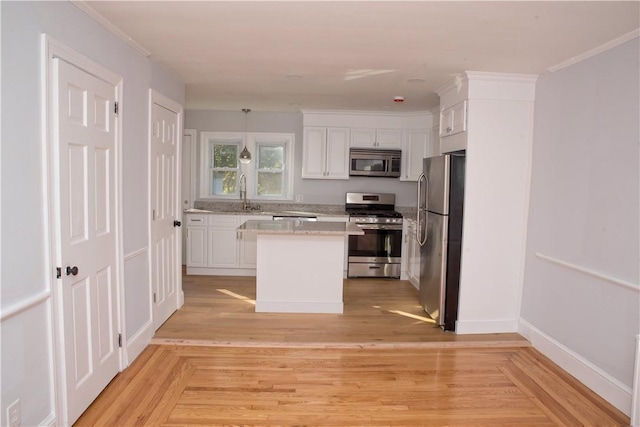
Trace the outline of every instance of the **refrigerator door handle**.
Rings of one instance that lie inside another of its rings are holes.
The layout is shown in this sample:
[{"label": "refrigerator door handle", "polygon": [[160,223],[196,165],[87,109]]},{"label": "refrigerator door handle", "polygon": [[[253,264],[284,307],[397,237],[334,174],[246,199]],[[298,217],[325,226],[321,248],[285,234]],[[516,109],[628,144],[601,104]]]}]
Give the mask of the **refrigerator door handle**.
[{"label": "refrigerator door handle", "polygon": [[[426,184],[426,177],[423,172],[418,178],[417,193],[417,206],[416,229],[416,234],[415,238],[417,243],[422,247],[426,242],[426,232],[423,240],[422,236],[422,231],[420,218],[422,210],[421,203],[421,189],[422,185],[421,184],[424,179]],[[426,214],[426,209],[424,213]]]}]

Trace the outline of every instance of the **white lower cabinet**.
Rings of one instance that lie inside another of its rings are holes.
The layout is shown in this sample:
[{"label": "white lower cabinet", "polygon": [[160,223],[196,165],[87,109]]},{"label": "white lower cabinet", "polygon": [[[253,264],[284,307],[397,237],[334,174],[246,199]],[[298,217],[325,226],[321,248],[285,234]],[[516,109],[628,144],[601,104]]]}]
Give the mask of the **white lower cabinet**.
[{"label": "white lower cabinet", "polygon": [[234,268],[238,266],[238,242],[236,229],[238,226],[238,217],[234,215],[209,215],[208,222],[208,267],[229,268]]},{"label": "white lower cabinet", "polygon": [[187,231],[188,235],[187,256],[187,274],[222,275],[248,275],[255,274],[256,262],[256,236],[251,234],[244,235],[236,231],[237,227],[248,220],[272,220],[272,216],[250,215],[235,215],[187,214]]},{"label": "white lower cabinet", "polygon": [[403,244],[403,267],[406,273],[407,279],[417,288],[419,288],[420,280],[420,246],[416,240],[416,224],[415,220],[404,218],[404,224],[405,226]]},{"label": "white lower cabinet", "polygon": [[[257,235],[253,233],[238,233],[238,252],[239,256],[238,265],[239,268],[246,268],[255,269],[257,264]],[[248,220],[272,220],[272,216],[241,216],[238,225],[242,224]]]},{"label": "white lower cabinet", "polygon": [[187,215],[186,226],[187,224],[187,266],[200,267],[206,267],[208,262],[207,259],[207,232],[206,215]]}]

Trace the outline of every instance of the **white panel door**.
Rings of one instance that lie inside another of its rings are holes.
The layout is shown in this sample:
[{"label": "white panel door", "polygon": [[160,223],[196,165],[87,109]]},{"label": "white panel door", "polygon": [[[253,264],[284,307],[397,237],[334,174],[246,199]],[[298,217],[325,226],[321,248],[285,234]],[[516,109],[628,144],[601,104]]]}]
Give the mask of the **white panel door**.
[{"label": "white panel door", "polygon": [[178,154],[179,144],[179,122],[178,113],[170,110],[154,101],[152,104],[150,137],[152,226],[151,227],[152,249],[152,272],[153,314],[154,328],[158,329],[179,306],[181,282],[181,259],[179,259],[179,245],[181,246],[181,235],[178,228],[181,220],[179,193],[179,158]]},{"label": "white panel door", "polygon": [[118,270],[117,263],[116,213],[116,125],[114,109],[116,88],[109,84],[59,59],[54,59],[56,109],[53,109],[54,120],[58,127],[58,147],[57,158],[59,177],[56,186],[59,193],[59,225],[61,262],[61,307],[65,378],[68,418],[69,423],[73,423],[119,371],[117,300]]}]

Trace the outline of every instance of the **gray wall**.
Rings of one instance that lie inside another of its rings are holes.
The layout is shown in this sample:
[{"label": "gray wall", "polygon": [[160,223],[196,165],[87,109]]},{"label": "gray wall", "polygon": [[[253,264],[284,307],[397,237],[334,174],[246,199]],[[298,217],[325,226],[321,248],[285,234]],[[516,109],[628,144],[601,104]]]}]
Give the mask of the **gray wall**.
[{"label": "gray wall", "polygon": [[[343,205],[345,193],[351,191],[396,193],[396,206],[416,206],[416,184],[412,182],[402,182],[398,179],[380,178],[366,178],[358,177],[347,180],[325,180],[301,179],[302,158],[303,118],[302,113],[272,112],[258,112],[252,111],[247,116],[247,132],[272,132],[295,133],[295,147],[294,194],[303,196],[303,203]],[[200,131],[244,132],[245,128],[245,118],[243,112],[203,110],[187,110],[185,114],[185,128],[198,130],[198,140]]]},{"label": "gray wall", "polygon": [[[639,127],[639,43],[636,39],[562,70],[541,75],[537,83],[530,201],[525,273],[521,317],[535,329],[591,363],[611,379],[631,389],[636,336],[640,332],[639,263]],[[542,259],[536,253],[628,283],[627,287]]]},{"label": "gray wall", "polygon": [[2,337],[1,364],[1,419],[4,424],[7,405],[21,399],[22,425],[49,425],[57,419],[54,388],[51,303],[52,267],[48,265],[48,234],[46,230],[46,215],[42,141],[41,100],[41,33],[47,34],[123,77],[124,94],[122,115],[123,137],[123,155],[124,255],[140,253],[125,263],[125,322],[129,338],[139,331],[150,318],[149,306],[150,290],[148,258],[149,220],[148,195],[148,90],[152,88],[179,103],[184,103],[184,84],[121,41],[69,2],[4,2],[0,3],[1,16],[2,69],[1,222],[1,299],[2,320],[0,326]]}]

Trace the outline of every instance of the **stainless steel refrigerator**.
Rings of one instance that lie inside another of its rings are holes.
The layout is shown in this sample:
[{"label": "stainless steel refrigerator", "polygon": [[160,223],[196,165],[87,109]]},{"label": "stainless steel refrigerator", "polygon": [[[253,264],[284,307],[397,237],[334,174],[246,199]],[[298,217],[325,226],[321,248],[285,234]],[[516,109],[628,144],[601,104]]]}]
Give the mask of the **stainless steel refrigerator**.
[{"label": "stainless steel refrigerator", "polygon": [[425,311],[445,330],[454,332],[458,311],[458,304],[462,235],[464,189],[465,175],[465,152],[461,151],[435,157],[425,158],[423,162],[423,172],[418,181],[418,189],[416,238],[421,247],[421,258],[419,300]]}]

